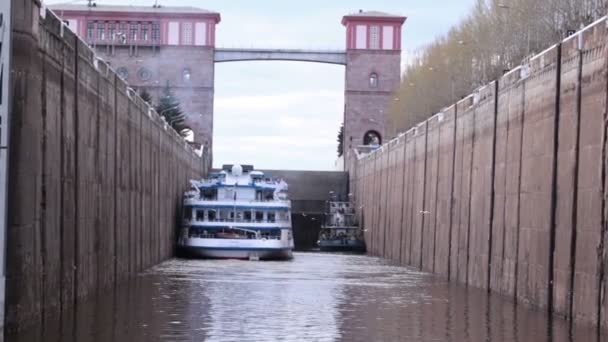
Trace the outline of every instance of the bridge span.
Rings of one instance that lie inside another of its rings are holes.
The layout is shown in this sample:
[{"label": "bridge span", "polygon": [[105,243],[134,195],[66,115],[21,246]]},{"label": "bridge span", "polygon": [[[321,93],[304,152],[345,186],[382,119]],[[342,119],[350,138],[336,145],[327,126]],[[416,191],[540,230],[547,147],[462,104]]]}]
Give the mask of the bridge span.
[{"label": "bridge span", "polygon": [[214,62],[218,63],[223,62],[248,61],[299,61],[331,64],[346,65],[346,52],[343,50],[314,50],[292,49],[247,48],[215,48]]}]

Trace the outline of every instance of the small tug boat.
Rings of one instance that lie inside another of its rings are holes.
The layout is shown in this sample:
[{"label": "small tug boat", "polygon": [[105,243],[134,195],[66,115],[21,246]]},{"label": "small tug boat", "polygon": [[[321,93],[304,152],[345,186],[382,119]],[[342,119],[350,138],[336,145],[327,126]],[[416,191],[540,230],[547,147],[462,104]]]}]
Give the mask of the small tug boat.
[{"label": "small tug boat", "polygon": [[363,236],[363,231],[358,225],[356,219],[356,215],[353,204],[349,202],[333,201],[328,201],[326,210],[325,221],[321,228],[319,235],[319,239],[317,243],[321,251],[366,252],[366,247]]},{"label": "small tug boat", "polygon": [[287,195],[288,185],[284,181],[272,179],[259,171],[255,171],[251,165],[224,165],[221,171],[210,174],[209,179],[198,181],[191,180],[192,189],[184,194],[182,227],[178,237],[178,248],[187,255],[205,258],[247,259],[254,260],[291,259],[294,243],[291,224],[291,205]]}]

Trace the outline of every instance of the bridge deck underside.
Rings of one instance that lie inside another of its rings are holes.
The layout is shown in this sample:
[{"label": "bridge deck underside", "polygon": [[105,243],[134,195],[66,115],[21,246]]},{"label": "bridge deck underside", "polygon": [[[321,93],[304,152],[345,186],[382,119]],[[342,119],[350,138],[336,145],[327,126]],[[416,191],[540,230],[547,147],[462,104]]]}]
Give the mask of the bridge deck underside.
[{"label": "bridge deck underside", "polygon": [[302,50],[268,49],[216,49],[214,60],[216,63],[221,62],[246,61],[253,61],[258,60],[263,61],[268,60],[299,61],[346,65],[346,53],[343,51],[324,51]]}]

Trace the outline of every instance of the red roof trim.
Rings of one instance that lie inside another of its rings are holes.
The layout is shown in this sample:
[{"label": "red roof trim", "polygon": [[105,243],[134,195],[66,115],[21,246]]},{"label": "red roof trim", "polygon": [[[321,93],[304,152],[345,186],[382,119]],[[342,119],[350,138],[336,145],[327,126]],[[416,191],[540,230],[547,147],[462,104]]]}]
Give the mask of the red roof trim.
[{"label": "red roof trim", "polygon": [[53,11],[60,16],[68,16],[91,17],[95,18],[97,17],[128,18],[152,18],[161,19],[165,18],[202,19],[213,19],[217,25],[221,20],[221,17],[219,13],[190,13],[168,12],[157,13],[141,12],[129,12],[107,11],[94,11],[72,10],[68,10],[54,9]]},{"label": "red roof trim", "polygon": [[403,24],[406,21],[407,17],[393,16],[388,17],[376,16],[344,16],[341,23],[346,26],[350,22],[363,22],[367,23],[372,22],[395,23]]}]

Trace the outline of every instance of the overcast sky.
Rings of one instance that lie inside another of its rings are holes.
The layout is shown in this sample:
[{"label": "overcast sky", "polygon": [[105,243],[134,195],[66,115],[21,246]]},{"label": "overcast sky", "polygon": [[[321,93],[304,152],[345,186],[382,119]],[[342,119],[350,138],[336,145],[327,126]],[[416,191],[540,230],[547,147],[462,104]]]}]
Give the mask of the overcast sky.
[{"label": "overcast sky", "polygon": [[[337,133],[343,116],[344,100],[344,67],[317,63],[289,62],[235,62],[217,64],[215,76],[214,143],[214,167],[226,163],[254,164],[258,168],[273,169],[332,170],[337,156]],[[445,32],[468,12],[474,0],[309,0],[303,1],[277,0],[159,0],[160,4],[167,6],[194,6],[219,12],[223,18],[217,28],[216,46],[221,47],[268,47],[324,49],[343,49],[345,45],[345,29],[340,23],[343,15],[356,12],[360,9],[384,11],[408,17],[403,29],[402,44],[405,56]],[[97,4],[115,4],[152,5],[155,0],[98,0]],[[46,0],[45,3],[65,3],[67,0]]]}]

